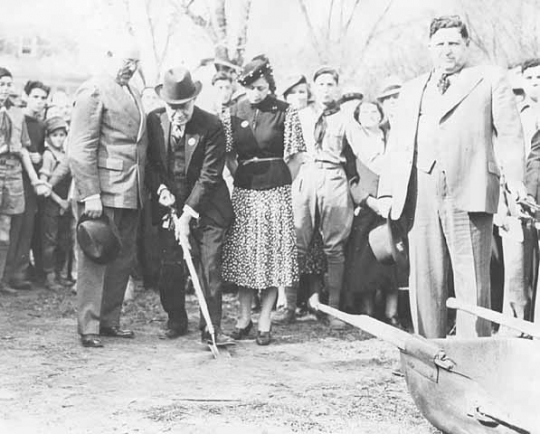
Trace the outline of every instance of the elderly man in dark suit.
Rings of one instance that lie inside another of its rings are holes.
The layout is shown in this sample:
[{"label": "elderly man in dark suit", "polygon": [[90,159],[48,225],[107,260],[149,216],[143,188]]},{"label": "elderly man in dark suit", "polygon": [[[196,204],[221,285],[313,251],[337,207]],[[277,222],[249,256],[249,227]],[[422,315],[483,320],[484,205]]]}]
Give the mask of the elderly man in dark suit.
[{"label": "elderly man in dark suit", "polygon": [[[388,170],[383,174],[379,188],[381,214],[388,215],[395,220],[403,216],[409,218],[410,281],[411,311],[416,332],[430,338],[446,337],[447,319],[445,302],[447,297],[450,265],[453,272],[456,297],[467,303],[490,307],[490,276],[489,271],[493,214],[497,211],[501,168],[504,172],[509,188],[517,195],[524,195],[522,180],[524,158],[522,129],[514,98],[504,71],[494,67],[465,67],[469,42],[468,29],[458,16],[435,18],[430,27],[430,46],[434,67],[432,71],[409,82],[401,89],[395,121],[390,139]],[[491,332],[490,323],[458,312],[457,321],[457,335],[463,337],[488,336]]]},{"label": "elderly man in dark suit", "polygon": [[143,199],[144,176],[147,142],[145,117],[139,94],[129,83],[138,66],[139,52],[132,42],[128,41],[108,53],[109,68],[108,73],[91,78],[78,89],[73,110],[68,153],[69,162],[75,184],[75,197],[78,203],[78,215],[86,214],[89,218],[99,218],[103,213],[120,237],[122,248],[117,258],[108,264],[102,265],[96,263],[79,251],[77,291],[78,328],[83,346],[92,347],[103,346],[98,335],[127,338],[135,337],[132,331],[121,329],[119,323],[122,304],[135,252],[135,240],[139,214]]},{"label": "elderly man in dark suit", "polygon": [[[221,256],[225,233],[231,222],[233,213],[228,190],[222,176],[225,159],[225,134],[219,119],[195,106],[195,100],[201,89],[201,83],[192,79],[189,71],[183,68],[175,68],[167,71],[164,76],[163,84],[156,87],[156,92],[167,105],[150,113],[147,119],[149,140],[148,155],[147,183],[153,198],[153,212],[156,222],[162,222],[159,232],[159,240],[162,254],[158,284],[162,304],[169,317],[164,337],[175,338],[187,332],[187,319],[185,304],[183,256],[179,241],[190,245],[198,272],[198,276],[208,304],[211,320],[216,330],[216,344],[231,344],[233,340],[221,332],[222,297]],[[203,341],[212,341],[202,317],[200,323]],[[173,208],[179,217],[175,222],[168,220],[167,213]]]}]

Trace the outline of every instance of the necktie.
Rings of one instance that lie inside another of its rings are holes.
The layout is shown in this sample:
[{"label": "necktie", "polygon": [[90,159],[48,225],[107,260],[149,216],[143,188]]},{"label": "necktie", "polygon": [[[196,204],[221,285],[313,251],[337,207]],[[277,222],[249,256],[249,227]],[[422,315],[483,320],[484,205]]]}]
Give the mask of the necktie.
[{"label": "necktie", "polygon": [[7,108],[3,105],[0,110],[0,134],[3,136],[4,142],[8,147],[8,151],[10,147],[11,131],[11,121],[7,113]]},{"label": "necktie", "polygon": [[315,146],[316,150],[318,151],[322,150],[322,146],[323,142],[326,132],[327,126],[327,122],[326,117],[336,113],[339,111],[339,105],[336,101],[326,107],[316,121],[314,130]]},{"label": "necktie", "polygon": [[122,85],[122,87],[124,91],[130,98],[135,104],[136,102],[135,97],[133,95],[128,85],[126,84]]},{"label": "necktie", "polygon": [[172,127],[171,134],[177,144],[179,142],[183,135],[183,130],[185,129],[181,126],[177,124],[173,124]]}]

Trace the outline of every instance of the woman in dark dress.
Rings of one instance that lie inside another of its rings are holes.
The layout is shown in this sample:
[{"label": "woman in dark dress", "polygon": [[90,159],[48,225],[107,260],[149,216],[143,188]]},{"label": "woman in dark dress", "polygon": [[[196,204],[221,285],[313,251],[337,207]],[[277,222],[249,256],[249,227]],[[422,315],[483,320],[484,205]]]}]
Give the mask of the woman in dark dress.
[{"label": "woman in dark dress", "polygon": [[350,131],[355,136],[349,141],[356,157],[357,168],[360,178],[357,185],[352,188],[353,199],[356,206],[352,229],[346,249],[346,257],[343,300],[344,309],[352,313],[375,314],[375,298],[378,292],[385,295],[384,319],[394,325],[398,325],[397,314],[397,277],[395,265],[385,265],[378,262],[375,257],[369,244],[369,232],[384,221],[377,213],[377,188],[378,180],[384,165],[384,155],[386,144],[386,134],[380,126],[384,116],[382,109],[378,103],[373,101],[365,101],[360,103],[355,111],[356,127]]},{"label": "woman in dark dress", "polygon": [[224,280],[238,284],[240,309],[238,321],[232,337],[239,340],[247,336],[252,326],[251,315],[251,303],[254,292],[258,290],[262,294],[261,311],[258,325],[257,344],[264,345],[270,344],[271,314],[279,286],[290,287],[298,284],[298,268],[295,233],[293,219],[291,190],[292,176],[287,163],[292,163],[297,153],[305,149],[296,112],[274,97],[275,84],[270,64],[264,56],[258,56],[247,64],[238,80],[246,90],[246,97],[230,108],[223,118],[227,138],[228,166],[235,179],[232,199],[235,218],[224,247],[223,270]]}]

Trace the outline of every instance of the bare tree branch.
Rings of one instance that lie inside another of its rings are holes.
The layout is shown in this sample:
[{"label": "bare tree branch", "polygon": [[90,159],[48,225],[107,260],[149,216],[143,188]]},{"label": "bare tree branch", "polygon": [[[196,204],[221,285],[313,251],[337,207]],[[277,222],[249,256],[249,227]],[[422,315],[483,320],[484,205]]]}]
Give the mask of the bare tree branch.
[{"label": "bare tree branch", "polygon": [[249,18],[251,10],[252,0],[245,0],[244,5],[242,12],[241,19],[242,26],[239,32],[235,48],[235,52],[233,58],[234,63],[238,65],[242,65],[244,61],[244,56],[247,39],[247,34],[249,23]]},{"label": "bare tree branch", "polygon": [[305,0],[298,0],[301,10],[306,22],[312,41],[313,46],[316,51],[320,61],[324,60],[326,56],[324,54],[318,41],[317,34],[314,27],[309,15],[305,2]]},{"label": "bare tree branch", "polygon": [[215,42],[215,49],[216,57],[220,59],[229,60],[228,44],[227,29],[227,21],[225,5],[225,0],[215,0],[215,6],[213,16],[213,27],[217,38]]},{"label": "bare tree branch", "polygon": [[349,18],[343,28],[343,34],[347,34],[353,19],[355,15],[356,10],[360,2],[360,0],[355,0],[355,2],[350,13]]},{"label": "bare tree branch", "polygon": [[375,35],[377,31],[379,26],[387,14],[390,8],[394,2],[394,0],[389,0],[385,8],[378,18],[376,22],[373,25],[368,35],[365,40],[363,45],[364,49],[368,47]]},{"label": "bare tree branch", "polygon": [[331,37],[332,18],[334,10],[335,0],[331,0],[329,9],[328,14],[328,16],[326,28],[326,34],[325,41],[330,41]]}]

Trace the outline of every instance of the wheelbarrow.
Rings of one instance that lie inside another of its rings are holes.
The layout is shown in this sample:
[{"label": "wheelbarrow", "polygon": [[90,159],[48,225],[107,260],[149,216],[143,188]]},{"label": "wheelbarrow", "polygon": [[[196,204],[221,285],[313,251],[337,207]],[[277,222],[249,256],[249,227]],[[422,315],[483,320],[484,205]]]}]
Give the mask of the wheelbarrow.
[{"label": "wheelbarrow", "polygon": [[[438,339],[428,339],[402,331],[366,315],[351,315],[319,303],[315,296],[311,301],[313,307],[394,345],[400,350],[401,365],[409,391],[418,409],[431,424],[446,434],[540,434],[540,343],[534,340],[514,338]],[[449,307],[457,308],[522,331],[533,337],[540,337],[540,329],[531,323],[508,318],[491,310],[462,305],[455,300],[449,299]]]}]

